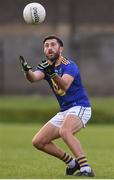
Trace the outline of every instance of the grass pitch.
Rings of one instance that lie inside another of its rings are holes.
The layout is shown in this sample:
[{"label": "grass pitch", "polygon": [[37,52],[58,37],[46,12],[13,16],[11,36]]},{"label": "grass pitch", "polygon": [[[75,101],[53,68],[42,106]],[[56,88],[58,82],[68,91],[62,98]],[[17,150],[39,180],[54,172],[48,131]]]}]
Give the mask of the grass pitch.
[{"label": "grass pitch", "polygon": [[[57,159],[41,152],[32,147],[31,139],[34,135],[42,125],[38,124],[4,124],[0,123],[0,179],[8,179],[12,178],[16,179],[18,178],[25,179],[23,178],[32,179],[30,178],[38,179],[42,179],[46,178],[51,179],[55,178],[56,179],[76,179],[76,176],[69,176],[71,177],[65,175],[65,167],[64,163]],[[96,176],[95,178],[100,178],[107,179],[114,178],[114,143],[113,139],[114,135],[114,125],[88,125],[88,127],[84,129],[78,134],[78,138],[80,139],[85,150],[89,161],[95,172]],[[68,152],[69,150],[62,140],[58,140],[55,142]]]},{"label": "grass pitch", "polygon": [[[7,123],[21,123],[36,122],[34,123],[40,122],[38,123],[46,122],[49,118],[54,116],[59,110],[59,107],[57,102],[55,98],[53,97],[49,97],[29,96],[0,96],[0,122]],[[114,97],[100,98],[91,98],[92,110],[92,117],[90,122],[88,123],[91,124],[105,124],[103,123],[109,124],[113,124],[114,122]]]}]

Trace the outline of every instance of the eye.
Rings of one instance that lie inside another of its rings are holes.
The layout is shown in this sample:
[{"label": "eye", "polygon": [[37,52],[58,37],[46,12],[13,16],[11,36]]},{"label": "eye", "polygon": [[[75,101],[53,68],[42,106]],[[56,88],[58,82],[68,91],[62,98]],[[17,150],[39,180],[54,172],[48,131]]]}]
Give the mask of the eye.
[{"label": "eye", "polygon": [[55,43],[53,42],[52,41],[51,46],[55,46]]},{"label": "eye", "polygon": [[47,42],[45,45],[44,43],[44,47],[47,47],[45,48],[49,47],[49,45]]}]

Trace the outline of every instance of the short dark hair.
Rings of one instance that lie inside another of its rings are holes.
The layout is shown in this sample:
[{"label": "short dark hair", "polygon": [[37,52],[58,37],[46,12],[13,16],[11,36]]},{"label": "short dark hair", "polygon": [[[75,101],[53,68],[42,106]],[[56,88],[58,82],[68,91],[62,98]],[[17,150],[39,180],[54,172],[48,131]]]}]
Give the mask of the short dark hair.
[{"label": "short dark hair", "polygon": [[63,47],[63,41],[59,38],[56,36],[49,36],[45,38],[44,37],[43,44],[48,40],[52,39],[56,39],[57,41],[60,45],[61,46]]}]

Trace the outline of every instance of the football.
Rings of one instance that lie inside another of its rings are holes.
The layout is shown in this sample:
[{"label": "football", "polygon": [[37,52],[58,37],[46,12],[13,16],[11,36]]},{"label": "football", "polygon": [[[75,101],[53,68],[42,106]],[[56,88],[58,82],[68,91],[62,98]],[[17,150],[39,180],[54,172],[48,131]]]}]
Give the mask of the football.
[{"label": "football", "polygon": [[23,10],[23,17],[26,23],[31,24],[37,24],[42,23],[45,19],[46,15],[46,11],[45,9],[41,4],[34,2],[35,3],[31,3],[27,4]]}]

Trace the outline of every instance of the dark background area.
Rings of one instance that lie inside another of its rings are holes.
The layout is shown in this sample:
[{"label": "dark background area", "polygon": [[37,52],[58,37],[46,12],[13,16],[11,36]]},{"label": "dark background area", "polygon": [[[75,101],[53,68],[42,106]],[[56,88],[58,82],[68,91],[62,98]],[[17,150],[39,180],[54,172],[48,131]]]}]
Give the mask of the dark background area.
[{"label": "dark background area", "polygon": [[73,57],[79,66],[81,71],[82,77],[83,82],[88,92],[92,96],[114,96],[114,57],[114,1],[112,0],[67,0],[60,0],[56,1],[52,0],[47,0],[35,1],[42,4],[45,8],[47,13],[46,19],[43,24],[37,25],[27,25],[24,21],[22,15],[23,10],[26,4],[33,1],[17,0],[1,0],[0,3],[0,95],[19,94],[41,94],[46,95],[51,93],[47,83],[42,82],[31,85],[23,76],[20,65],[18,59],[19,55],[23,55],[28,61],[30,65],[32,65],[34,70],[40,61],[45,58],[43,54],[42,43],[44,37],[51,34],[57,35],[63,39],[65,48],[64,55],[69,57]]}]

